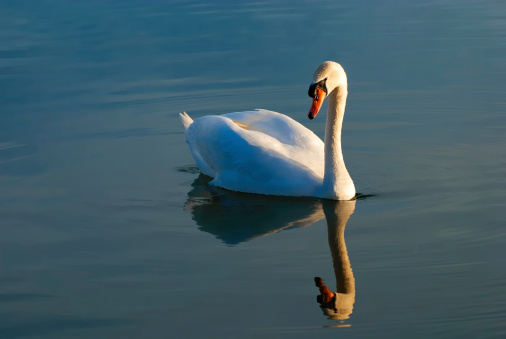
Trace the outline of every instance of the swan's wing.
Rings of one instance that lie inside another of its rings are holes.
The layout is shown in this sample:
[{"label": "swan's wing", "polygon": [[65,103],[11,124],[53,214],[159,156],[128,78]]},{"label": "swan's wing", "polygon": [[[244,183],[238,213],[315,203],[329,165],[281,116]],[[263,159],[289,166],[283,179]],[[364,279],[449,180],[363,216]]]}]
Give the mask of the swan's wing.
[{"label": "swan's wing", "polygon": [[269,136],[290,147],[291,152],[289,156],[294,159],[303,164],[319,176],[323,178],[324,170],[324,142],[310,130],[295,120],[285,115],[270,110],[256,109],[258,110],[225,114],[221,116],[231,119],[251,131],[256,131]]},{"label": "swan's wing", "polygon": [[252,130],[264,133],[276,139],[285,144],[300,147],[309,150],[313,148],[319,148],[323,147],[323,141],[311,131],[295,120],[283,114],[272,111],[261,109],[256,109],[258,110],[224,114],[223,116],[245,125],[248,130]]},{"label": "swan's wing", "polygon": [[[272,136],[260,131],[241,128],[227,116],[207,116],[195,120],[187,130],[187,139],[196,160],[201,159],[215,175],[214,184],[228,189],[246,192],[283,195],[310,195],[312,190],[321,182],[321,177],[303,162],[299,158],[314,157],[314,154],[308,154],[304,157],[300,147],[284,143]],[[323,162],[323,152],[320,159],[311,161],[315,162]],[[251,122],[243,119],[244,123]]]}]

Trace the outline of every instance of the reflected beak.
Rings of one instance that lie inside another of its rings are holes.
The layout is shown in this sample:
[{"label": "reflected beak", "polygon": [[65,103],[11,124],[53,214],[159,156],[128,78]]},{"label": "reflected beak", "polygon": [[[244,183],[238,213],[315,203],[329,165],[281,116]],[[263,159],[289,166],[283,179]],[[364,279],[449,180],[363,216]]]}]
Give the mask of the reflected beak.
[{"label": "reflected beak", "polygon": [[314,119],[318,113],[326,96],[326,92],[319,88],[318,87],[315,91],[315,95],[314,95],[311,107],[308,114],[308,118],[310,119]]}]

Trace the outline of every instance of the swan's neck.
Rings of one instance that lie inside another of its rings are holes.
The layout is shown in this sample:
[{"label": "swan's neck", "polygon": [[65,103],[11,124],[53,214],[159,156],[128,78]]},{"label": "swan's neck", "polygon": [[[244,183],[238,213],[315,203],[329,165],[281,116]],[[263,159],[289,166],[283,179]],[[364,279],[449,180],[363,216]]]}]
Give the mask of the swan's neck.
[{"label": "swan's neck", "polygon": [[341,143],[341,134],[347,96],[347,84],[339,86],[330,93],[328,97],[329,102],[324,142],[325,146],[325,170],[320,197],[325,198],[341,200],[351,200],[355,195],[355,188],[352,180],[346,168],[343,157]]}]

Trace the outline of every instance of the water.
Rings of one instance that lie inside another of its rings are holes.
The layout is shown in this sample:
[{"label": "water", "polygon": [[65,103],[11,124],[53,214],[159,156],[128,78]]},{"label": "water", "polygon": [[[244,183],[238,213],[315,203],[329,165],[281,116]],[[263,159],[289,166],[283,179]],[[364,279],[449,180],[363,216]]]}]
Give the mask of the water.
[{"label": "water", "polygon": [[[3,1],[0,9],[0,338],[213,338],[372,337],[504,337],[506,333],[506,270],[505,249],[506,133],[505,103],[506,7],[501,1],[347,2],[234,2],[57,1]],[[349,94],[343,136],[345,162],[360,194],[368,195],[349,206],[312,199],[293,199],[249,195],[208,188],[207,178],[199,175],[185,141],[177,112],[186,111],[193,117],[261,108],[284,112],[323,136],[325,117],[307,120],[310,101],[306,93],[315,67],[324,60],[340,61],[349,76]],[[330,290],[341,294],[337,312],[319,305],[314,277],[321,277]]]}]

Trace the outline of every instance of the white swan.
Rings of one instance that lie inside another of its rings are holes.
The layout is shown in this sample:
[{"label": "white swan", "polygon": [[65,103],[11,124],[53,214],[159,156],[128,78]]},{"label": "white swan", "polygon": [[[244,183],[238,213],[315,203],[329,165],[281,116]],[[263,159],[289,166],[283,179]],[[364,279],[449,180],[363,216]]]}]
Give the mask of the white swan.
[{"label": "white swan", "polygon": [[311,120],[316,116],[325,97],[329,98],[328,111],[325,134],[325,144],[314,133],[286,115],[266,110],[260,110],[232,113],[216,116],[205,116],[194,121],[185,113],[179,115],[185,128],[187,142],[199,168],[203,174],[215,178],[209,184],[231,190],[250,193],[289,196],[308,196],[339,200],[349,200],[355,197],[355,187],[344,163],[341,147],[341,133],[347,95],[347,76],[339,63],[328,61],[321,64],[315,72],[308,93],[313,100],[308,116]]}]

